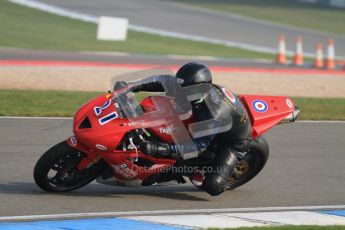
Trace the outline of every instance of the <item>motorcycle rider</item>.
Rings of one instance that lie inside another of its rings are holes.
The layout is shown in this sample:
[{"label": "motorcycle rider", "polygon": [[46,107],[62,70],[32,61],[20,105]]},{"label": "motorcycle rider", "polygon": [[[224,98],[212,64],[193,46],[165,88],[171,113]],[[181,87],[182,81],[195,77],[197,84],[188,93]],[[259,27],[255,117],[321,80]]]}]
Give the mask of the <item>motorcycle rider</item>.
[{"label": "motorcycle rider", "polygon": [[[195,62],[191,62],[182,66],[176,73],[177,82],[183,87],[193,86],[205,83],[209,83],[211,87],[203,94],[203,98],[192,102],[192,111],[197,121],[204,121],[213,117],[221,117],[233,124],[231,128],[225,132],[193,139],[194,144],[199,154],[207,154],[207,149],[211,143],[226,143],[219,146],[216,151],[216,155],[212,162],[212,172],[205,173],[200,183],[203,190],[214,196],[222,193],[227,187],[230,178],[239,159],[245,155],[248,151],[251,140],[251,125],[246,110],[239,99],[228,90],[218,85],[212,84],[212,75],[208,67],[200,63]],[[141,151],[146,154],[158,157],[176,157],[181,149],[186,148],[190,148],[190,146],[181,144],[177,145],[160,142],[147,142],[140,144]],[[153,92],[160,92],[164,91],[161,82],[150,82],[132,86],[132,92],[144,91]],[[212,113],[209,107],[212,107]]]}]

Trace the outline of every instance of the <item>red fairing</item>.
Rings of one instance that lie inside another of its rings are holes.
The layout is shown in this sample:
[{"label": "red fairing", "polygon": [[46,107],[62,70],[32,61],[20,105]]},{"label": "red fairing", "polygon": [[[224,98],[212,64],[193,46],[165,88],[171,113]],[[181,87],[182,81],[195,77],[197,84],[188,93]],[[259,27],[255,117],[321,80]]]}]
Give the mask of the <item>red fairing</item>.
[{"label": "red fairing", "polygon": [[[76,112],[73,127],[73,131],[77,140],[82,143],[87,147],[96,151],[103,146],[107,149],[115,149],[123,137],[126,132],[127,127],[121,125],[127,122],[127,119],[121,119],[119,115],[116,110],[114,103],[111,101],[110,94],[107,95],[102,95],[97,97],[85,104]],[[86,126],[88,122],[84,119],[88,119],[90,126],[89,128],[82,128],[83,123],[84,121]],[[99,115],[96,115],[95,108],[103,106],[104,105],[103,109],[98,109]],[[113,119],[105,119],[110,115],[116,117]],[[102,118],[104,118],[104,122],[102,123]],[[98,146],[99,148],[95,147]]]},{"label": "red fairing", "polygon": [[[159,159],[148,156],[140,152],[140,148],[137,153],[133,150],[123,151],[117,147],[122,141],[126,133],[139,128],[145,128],[149,122],[149,117],[144,116],[137,119],[129,119],[121,117],[116,108],[116,103],[111,98],[111,94],[107,94],[99,96],[84,104],[75,114],[73,128],[74,136],[67,139],[67,143],[72,147],[78,149],[88,156],[82,160],[78,166],[79,171],[83,169],[93,162],[100,158],[104,159],[113,169],[115,178],[121,181],[136,180],[142,181],[146,178],[159,172],[174,164],[177,160],[167,159]],[[149,168],[139,166],[134,163],[137,157],[153,162],[153,166]]]},{"label": "red fairing", "polygon": [[269,129],[276,125],[278,123],[294,111],[295,105],[292,99],[284,96],[271,96],[249,95],[242,95],[238,96],[246,108],[252,124],[252,131],[253,139],[261,135]]}]

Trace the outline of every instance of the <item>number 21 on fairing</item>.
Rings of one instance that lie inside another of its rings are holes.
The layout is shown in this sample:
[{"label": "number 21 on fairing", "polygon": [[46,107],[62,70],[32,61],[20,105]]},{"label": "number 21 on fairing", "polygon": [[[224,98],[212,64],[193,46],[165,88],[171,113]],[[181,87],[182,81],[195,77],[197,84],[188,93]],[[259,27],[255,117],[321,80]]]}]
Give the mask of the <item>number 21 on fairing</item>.
[{"label": "number 21 on fairing", "polygon": [[[101,125],[103,125],[117,118],[118,116],[118,115],[115,111],[102,117],[98,120]],[[96,106],[94,107],[94,111],[96,115],[97,116],[101,115],[103,111],[104,110],[110,106],[112,101],[111,99],[107,101],[101,106]]]}]

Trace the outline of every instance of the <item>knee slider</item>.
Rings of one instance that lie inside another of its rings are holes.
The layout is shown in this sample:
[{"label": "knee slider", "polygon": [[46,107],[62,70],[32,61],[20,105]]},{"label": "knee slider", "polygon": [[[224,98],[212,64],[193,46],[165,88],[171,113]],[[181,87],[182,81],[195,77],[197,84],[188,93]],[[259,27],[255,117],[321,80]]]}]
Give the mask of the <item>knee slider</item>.
[{"label": "knee slider", "polygon": [[227,184],[227,180],[226,180],[222,177],[218,175],[215,174],[213,175],[206,176],[205,180],[203,181],[202,188],[208,193],[213,196],[215,196],[219,195],[223,192],[225,191]]}]

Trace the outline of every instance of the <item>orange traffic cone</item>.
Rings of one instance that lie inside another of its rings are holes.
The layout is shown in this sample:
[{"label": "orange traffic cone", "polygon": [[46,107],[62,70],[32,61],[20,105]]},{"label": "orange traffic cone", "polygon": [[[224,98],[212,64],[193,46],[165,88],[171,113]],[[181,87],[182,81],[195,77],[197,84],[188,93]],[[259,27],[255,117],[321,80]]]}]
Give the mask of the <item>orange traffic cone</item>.
[{"label": "orange traffic cone", "polygon": [[314,67],[318,68],[322,68],[324,66],[323,55],[323,48],[321,43],[318,43],[316,47],[316,58],[314,62]]},{"label": "orange traffic cone", "polygon": [[296,52],[294,56],[293,63],[294,61],[294,65],[298,65],[299,66],[303,65],[303,52],[302,39],[299,35],[296,39]]},{"label": "orange traffic cone", "polygon": [[329,69],[334,69],[335,67],[335,59],[334,61],[335,56],[334,45],[334,41],[333,39],[329,39],[328,42],[328,48],[326,62],[326,68]]},{"label": "orange traffic cone", "polygon": [[279,38],[278,53],[276,57],[276,62],[280,64],[286,64],[286,51],[285,38],[284,34],[280,34]]}]

